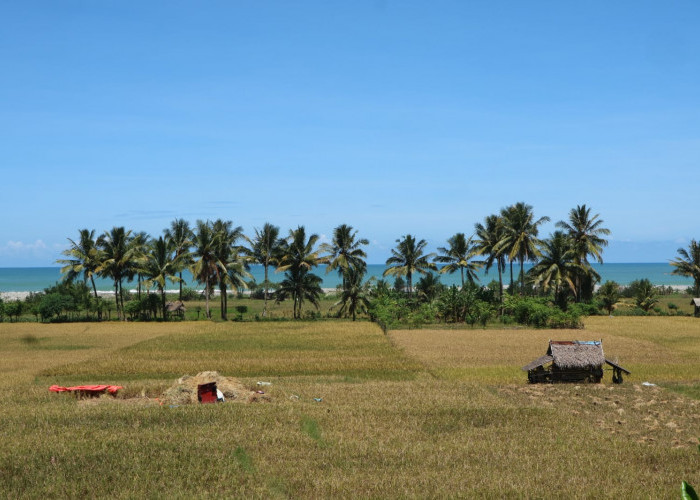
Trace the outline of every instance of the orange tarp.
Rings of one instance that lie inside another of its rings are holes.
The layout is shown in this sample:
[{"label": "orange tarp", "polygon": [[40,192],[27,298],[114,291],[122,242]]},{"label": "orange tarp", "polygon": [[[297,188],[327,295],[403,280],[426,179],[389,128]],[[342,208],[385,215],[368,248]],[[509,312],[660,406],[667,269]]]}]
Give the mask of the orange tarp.
[{"label": "orange tarp", "polygon": [[76,391],[89,392],[100,393],[106,391],[114,395],[118,390],[123,388],[122,386],[106,385],[89,385],[69,387],[64,387],[56,385],[52,385],[49,389],[49,391],[56,392],[71,392]]}]

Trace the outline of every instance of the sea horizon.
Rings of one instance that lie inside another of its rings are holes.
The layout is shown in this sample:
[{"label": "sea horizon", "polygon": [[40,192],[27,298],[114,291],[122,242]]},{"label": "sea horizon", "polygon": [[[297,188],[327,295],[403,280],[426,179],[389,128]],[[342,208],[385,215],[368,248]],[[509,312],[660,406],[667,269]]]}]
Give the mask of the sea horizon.
[{"label": "sea horizon", "polygon": [[[680,287],[693,285],[693,280],[687,277],[671,274],[674,268],[667,262],[659,263],[615,263],[593,264],[594,269],[601,275],[601,282],[614,281],[621,285],[627,285],[634,280],[648,279],[655,285]],[[43,266],[41,267],[0,267],[0,292],[40,292],[62,280],[59,266]],[[321,287],[327,289],[335,288],[342,283],[336,270],[326,274],[325,266],[321,266],[314,271],[322,280]],[[383,273],[386,268],[386,264],[368,264],[366,278],[383,279],[393,283],[394,277],[383,278]],[[450,274],[439,274],[440,281],[447,286],[461,284],[460,272]],[[486,274],[482,268],[477,274],[480,283],[485,285],[498,278],[498,273],[493,268]],[[251,265],[249,271],[256,283],[264,281],[264,269],[262,265]],[[110,279],[96,278],[95,283],[98,291],[113,291],[113,283]],[[201,290],[201,284],[193,282],[191,274],[187,271],[183,271],[184,286]],[[284,273],[279,273],[269,268],[269,281],[278,282],[284,280]],[[172,292],[179,288],[179,284],[168,282],[165,289]],[[503,275],[504,284],[510,282],[510,271],[508,267]],[[520,265],[514,264],[514,276],[517,280]],[[130,283],[136,286],[135,281],[123,283],[125,288],[131,289]],[[414,284],[422,276],[416,272],[414,276]],[[526,271],[533,266],[527,263],[524,267]]]}]

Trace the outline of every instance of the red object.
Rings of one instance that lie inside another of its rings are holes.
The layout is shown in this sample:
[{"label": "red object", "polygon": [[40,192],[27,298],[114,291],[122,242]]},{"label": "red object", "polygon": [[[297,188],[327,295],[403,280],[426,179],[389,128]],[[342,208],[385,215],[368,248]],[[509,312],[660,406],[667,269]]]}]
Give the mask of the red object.
[{"label": "red object", "polygon": [[198,394],[198,401],[201,403],[217,403],[217,391],[216,382],[209,383],[198,385],[197,396]]},{"label": "red object", "polygon": [[56,392],[81,392],[95,394],[102,393],[106,391],[111,394],[115,394],[119,389],[123,388],[123,386],[106,385],[89,385],[69,387],[64,387],[56,385],[52,385],[49,389],[49,391]]}]

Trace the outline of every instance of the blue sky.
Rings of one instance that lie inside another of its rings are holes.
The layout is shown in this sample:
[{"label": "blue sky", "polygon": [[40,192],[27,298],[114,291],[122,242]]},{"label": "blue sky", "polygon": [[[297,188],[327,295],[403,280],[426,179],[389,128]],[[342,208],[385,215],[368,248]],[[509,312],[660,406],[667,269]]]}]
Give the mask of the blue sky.
[{"label": "blue sky", "polygon": [[700,123],[700,4],[694,1],[560,2],[429,2],[391,1],[321,2],[33,1],[0,3],[0,215],[0,266],[50,266],[83,226],[101,232],[120,225],[157,236],[173,219],[229,219],[249,233],[269,220],[286,231],[299,225],[327,237],[338,224],[349,223],[370,241],[368,261],[383,263],[396,239],[409,232],[428,241],[432,250],[456,232],[472,233],[475,221],[521,200],[553,220],[540,234],[546,237],[574,206],[585,203],[601,216],[612,233],[604,257],[607,262],[660,262],[675,258],[677,248],[700,236],[695,209],[699,191]]}]

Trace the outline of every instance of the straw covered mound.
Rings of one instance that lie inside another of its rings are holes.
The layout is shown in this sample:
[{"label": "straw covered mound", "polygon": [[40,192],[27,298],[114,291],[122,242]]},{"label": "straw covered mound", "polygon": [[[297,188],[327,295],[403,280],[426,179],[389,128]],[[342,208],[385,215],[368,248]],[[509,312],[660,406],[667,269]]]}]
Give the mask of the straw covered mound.
[{"label": "straw covered mound", "polygon": [[185,375],[178,379],[173,386],[166,390],[161,399],[163,403],[172,404],[185,404],[198,403],[197,394],[198,385],[215,382],[217,387],[224,395],[226,402],[237,402],[248,403],[262,401],[269,401],[269,397],[259,394],[247,388],[236,378],[220,376],[217,371],[205,371],[193,376]]}]

